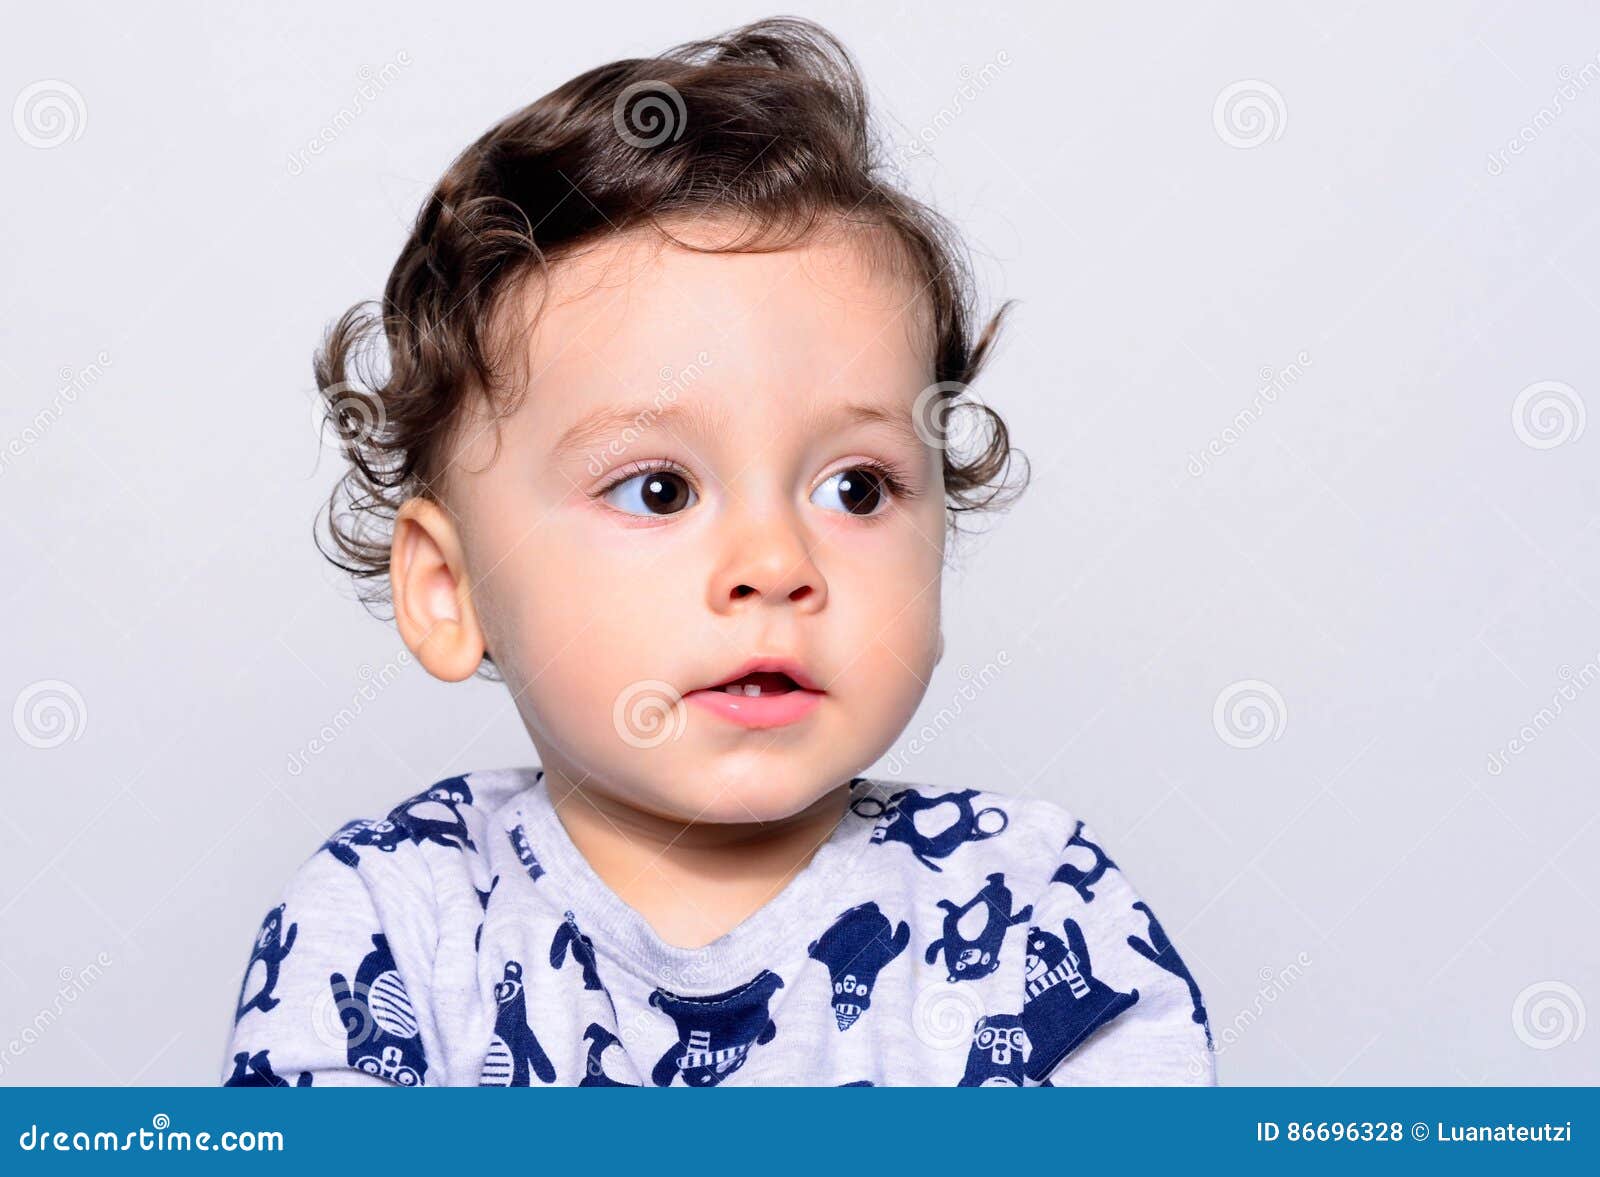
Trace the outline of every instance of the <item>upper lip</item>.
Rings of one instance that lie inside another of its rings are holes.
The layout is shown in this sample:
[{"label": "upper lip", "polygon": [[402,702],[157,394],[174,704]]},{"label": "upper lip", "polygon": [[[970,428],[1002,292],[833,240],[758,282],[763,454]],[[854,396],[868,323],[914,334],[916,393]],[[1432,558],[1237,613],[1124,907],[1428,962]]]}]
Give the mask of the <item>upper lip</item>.
[{"label": "upper lip", "polygon": [[804,690],[822,691],[798,661],[785,657],[761,657],[750,659],[731,672],[700,689],[715,689],[757,672],[773,672],[785,674]]}]

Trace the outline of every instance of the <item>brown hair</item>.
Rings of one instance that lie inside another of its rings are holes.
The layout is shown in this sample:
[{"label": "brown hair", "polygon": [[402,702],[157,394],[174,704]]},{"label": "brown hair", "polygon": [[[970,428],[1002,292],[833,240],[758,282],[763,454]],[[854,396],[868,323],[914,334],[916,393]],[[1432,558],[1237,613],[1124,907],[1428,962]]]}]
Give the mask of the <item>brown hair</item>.
[{"label": "brown hair", "polygon": [[713,39],[688,42],[654,58],[619,60],[585,72],[495,125],[454,160],[424,204],[386,283],[380,312],[364,302],[348,310],[330,329],[314,360],[314,374],[350,465],[325,509],[335,550],[319,547],[330,561],[353,576],[367,604],[385,599],[394,512],[414,494],[437,498],[451,435],[473,390],[490,398],[506,387],[504,333],[494,329],[509,292],[528,276],[612,233],[648,227],[687,249],[662,223],[680,214],[738,218],[755,227],[754,235],[705,252],[768,251],[806,240],[824,221],[886,233],[899,267],[928,298],[936,388],[918,402],[941,431],[952,407],[976,414],[982,441],[971,454],[943,447],[947,518],[954,529],[962,513],[1005,507],[1027,484],[1006,485],[1014,452],[1002,418],[968,393],[1012,304],[1004,303],[973,342],[973,280],[958,237],[941,216],[885,183],[858,70],[836,37],[810,21],[787,17],[762,20]]}]

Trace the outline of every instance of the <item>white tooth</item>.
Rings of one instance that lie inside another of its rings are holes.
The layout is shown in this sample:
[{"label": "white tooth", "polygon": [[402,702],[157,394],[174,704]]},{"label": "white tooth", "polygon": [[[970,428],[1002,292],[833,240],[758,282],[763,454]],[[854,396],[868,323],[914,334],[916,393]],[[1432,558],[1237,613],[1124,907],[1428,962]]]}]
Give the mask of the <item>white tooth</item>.
[{"label": "white tooth", "polygon": [[729,684],[722,688],[726,693],[739,695],[743,695],[743,688],[741,684]]},{"label": "white tooth", "polygon": [[744,693],[748,697],[759,697],[761,693],[760,685],[753,683],[745,685]]}]

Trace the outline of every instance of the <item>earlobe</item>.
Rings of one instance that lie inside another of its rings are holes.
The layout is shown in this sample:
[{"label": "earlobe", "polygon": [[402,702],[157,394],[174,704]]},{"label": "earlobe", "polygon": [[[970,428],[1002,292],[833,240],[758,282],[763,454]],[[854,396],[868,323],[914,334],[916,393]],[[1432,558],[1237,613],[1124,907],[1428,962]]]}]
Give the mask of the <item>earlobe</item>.
[{"label": "earlobe", "polygon": [[390,550],[390,580],[397,629],[405,643],[429,673],[444,681],[461,681],[471,676],[481,664],[485,643],[471,597],[459,533],[447,512],[437,503],[420,497],[407,500],[396,514]]}]

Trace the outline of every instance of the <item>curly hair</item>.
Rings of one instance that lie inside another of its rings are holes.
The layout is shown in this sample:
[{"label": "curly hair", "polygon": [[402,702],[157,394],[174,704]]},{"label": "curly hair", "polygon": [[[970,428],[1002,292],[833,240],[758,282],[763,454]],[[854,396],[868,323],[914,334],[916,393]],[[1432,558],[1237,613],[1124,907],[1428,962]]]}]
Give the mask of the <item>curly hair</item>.
[{"label": "curly hair", "polygon": [[[888,183],[856,64],[836,37],[811,21],[786,17],[757,21],[715,38],[687,42],[655,57],[620,60],[589,70],[499,122],[454,159],[423,205],[387,280],[380,307],[359,302],[330,326],[312,365],[327,416],[349,465],[324,508],[332,550],[316,542],[326,559],[352,576],[368,608],[387,599],[392,526],[400,505],[413,495],[439,499],[450,443],[469,396],[506,397],[509,347],[498,325],[518,284],[616,232],[651,228],[680,247],[707,252],[766,252],[809,240],[825,221],[885,236],[898,267],[926,297],[935,381],[918,401],[918,412],[942,432],[955,409],[971,411],[980,441],[964,454],[942,445],[947,520],[954,530],[962,513],[1003,508],[1026,487],[1027,467],[999,415],[969,393],[1012,303],[1003,304],[974,341],[973,279],[958,236],[942,217]],[[755,230],[715,249],[691,245],[671,235],[666,222],[683,215],[738,219]],[[1009,484],[1014,458],[1023,477]]]}]

